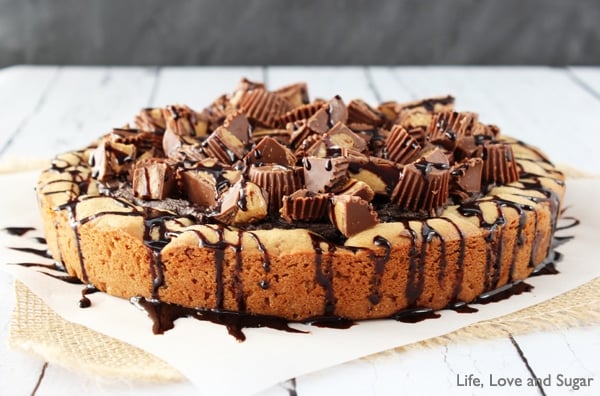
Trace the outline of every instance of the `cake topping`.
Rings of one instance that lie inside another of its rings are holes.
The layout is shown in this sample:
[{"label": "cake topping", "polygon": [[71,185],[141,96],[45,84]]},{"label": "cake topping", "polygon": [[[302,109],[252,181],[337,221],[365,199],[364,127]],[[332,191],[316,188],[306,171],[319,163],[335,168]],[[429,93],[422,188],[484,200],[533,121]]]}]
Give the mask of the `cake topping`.
[{"label": "cake topping", "polygon": [[166,128],[166,124],[162,109],[160,108],[144,108],[136,115],[134,123],[139,130],[156,133],[162,133]]},{"label": "cake topping", "polygon": [[246,145],[234,134],[224,127],[219,127],[203,142],[202,147],[207,153],[225,164],[231,164],[243,158],[247,152]]},{"label": "cake topping", "polygon": [[263,89],[257,89],[247,93],[244,97],[240,104],[240,108],[247,116],[251,120],[260,125],[273,128],[278,126],[278,119],[284,114],[292,109],[292,105],[284,98],[274,93],[269,92]]},{"label": "cake topping", "polygon": [[125,144],[109,141],[102,141],[95,150],[91,158],[92,172],[93,177],[101,181],[106,181],[111,177],[116,177],[130,170],[136,157],[136,147],[132,144]]},{"label": "cake topping", "polygon": [[400,164],[405,164],[409,162],[417,156],[421,149],[421,147],[415,139],[413,139],[403,127],[399,125],[394,125],[391,130],[386,140],[387,150],[387,158],[390,160]]},{"label": "cake topping", "polygon": [[166,124],[166,129],[170,130],[174,133],[181,136],[204,136],[207,134],[208,126],[208,120],[199,113],[197,113],[188,107],[183,105],[170,105],[163,110],[163,114]]},{"label": "cake topping", "polygon": [[274,91],[274,93],[282,97],[288,101],[294,108],[300,107],[309,103],[308,90],[306,83],[296,83],[286,86],[282,87]]},{"label": "cake topping", "polygon": [[360,152],[365,152],[367,149],[367,145],[364,139],[349,129],[346,125],[341,122],[337,122],[328,132],[323,135],[323,141],[327,147],[341,147],[346,148]]},{"label": "cake topping", "polygon": [[339,195],[332,198],[332,204],[329,211],[329,216],[331,221],[344,236],[349,237],[367,229],[371,228],[379,223],[378,216],[369,202],[357,196],[345,195]]},{"label": "cake topping", "polygon": [[306,120],[313,116],[316,112],[322,108],[323,104],[322,102],[316,102],[299,106],[281,116],[278,121],[280,125],[288,125],[286,124],[302,120]]},{"label": "cake topping", "polygon": [[175,175],[173,167],[169,165],[165,159],[159,158],[150,158],[136,163],[133,172],[132,184],[134,196],[147,200],[159,200],[167,198],[175,186]]},{"label": "cake topping", "polygon": [[303,179],[302,168],[298,167],[288,167],[280,165],[263,165],[261,166],[251,166],[249,170],[249,177],[251,181],[259,186],[266,191],[269,197],[269,213],[277,213],[282,205],[282,198],[286,195],[290,195],[303,186]]},{"label": "cake topping", "polygon": [[245,158],[245,161],[249,164],[276,164],[288,166],[292,166],[296,164],[296,157],[289,149],[281,144],[271,137],[267,136],[260,141],[248,154]]},{"label": "cake topping", "polygon": [[203,208],[210,209],[215,209],[220,194],[241,178],[241,172],[230,168],[226,168],[213,159],[204,159],[197,164],[194,168],[182,170],[180,173],[182,180],[182,188],[189,201]]},{"label": "cake topping", "polygon": [[281,217],[286,221],[290,223],[294,221],[306,221],[306,222],[319,220],[326,216],[328,210],[331,194],[317,193],[312,192],[306,189],[296,191],[292,194],[283,197],[283,205],[280,211]]},{"label": "cake topping", "polygon": [[348,115],[346,107],[340,96],[338,95],[322,106],[308,121],[307,126],[313,131],[320,134],[324,134],[338,122],[346,123]]},{"label": "cake topping", "polygon": [[237,111],[228,115],[222,126],[232,134],[245,145],[249,144],[252,133],[252,127],[249,122],[245,114],[241,112]]},{"label": "cake topping", "polygon": [[445,205],[449,195],[449,178],[450,174],[447,157],[438,149],[434,150],[413,163],[404,167],[400,179],[391,196],[391,200],[401,208],[409,211],[436,214],[437,210],[441,208]]},{"label": "cake topping", "polygon": [[484,145],[482,154],[484,162],[483,165],[482,179],[484,183],[488,183],[509,184],[519,179],[516,161],[513,154],[512,148],[509,144],[503,143],[492,143]]},{"label": "cake topping", "polygon": [[225,94],[221,99],[221,103],[219,107],[225,110],[229,108],[236,108],[240,107],[242,102],[249,93],[260,90],[260,91],[264,91],[266,87],[263,83],[251,81],[246,78],[242,78],[242,79],[233,93],[231,94],[229,98]]},{"label": "cake topping", "polygon": [[351,161],[349,169],[351,178],[365,182],[376,194],[385,195],[389,195],[398,181],[401,171],[401,166],[391,161],[381,158],[372,156],[365,162],[359,162]]},{"label": "cake topping", "polygon": [[372,126],[378,127],[382,125],[385,121],[383,116],[381,113],[374,109],[365,102],[359,99],[355,99],[350,101],[348,105],[348,123],[366,124]]},{"label": "cake topping", "polygon": [[303,158],[304,172],[304,177],[306,188],[310,191],[316,193],[333,191],[337,188],[341,187],[346,181],[348,177],[348,169],[349,163],[347,158],[341,157],[328,158],[308,157]]},{"label": "cake topping", "polygon": [[268,197],[265,191],[255,184],[241,179],[224,193],[220,202],[220,211],[212,216],[224,224],[235,225],[242,225],[258,221],[266,217],[268,213]]},{"label": "cake topping", "polygon": [[451,172],[450,195],[454,196],[459,202],[468,199],[473,194],[481,191],[481,178],[483,166],[483,160],[480,158],[468,158],[454,165]]},{"label": "cake topping", "polygon": [[372,201],[375,196],[375,193],[371,187],[367,183],[354,179],[349,179],[347,183],[345,184],[339,189],[335,192],[339,195],[350,195],[357,196],[368,202]]}]

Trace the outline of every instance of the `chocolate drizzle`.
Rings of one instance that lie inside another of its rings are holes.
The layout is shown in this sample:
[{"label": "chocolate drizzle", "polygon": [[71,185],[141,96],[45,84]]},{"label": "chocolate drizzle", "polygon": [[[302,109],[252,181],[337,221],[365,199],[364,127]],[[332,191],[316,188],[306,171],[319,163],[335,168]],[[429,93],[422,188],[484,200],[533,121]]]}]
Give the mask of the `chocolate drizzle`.
[{"label": "chocolate drizzle", "polygon": [[[315,270],[315,281],[324,288],[325,293],[324,316],[330,316],[334,314],[335,308],[335,297],[333,287],[332,252],[333,254],[336,249],[335,245],[330,243],[318,235],[311,233],[309,233],[311,240],[315,256],[314,258]],[[323,243],[327,245],[327,252],[324,252],[321,246]]]},{"label": "chocolate drizzle", "polygon": [[384,247],[384,255],[376,255],[374,251],[370,253],[371,258],[374,263],[374,271],[371,282],[371,293],[368,298],[373,305],[379,304],[381,298],[381,294],[379,289],[382,276],[385,270],[385,266],[389,259],[392,247],[390,242],[386,239],[378,235],[374,237],[373,242],[376,246]]}]

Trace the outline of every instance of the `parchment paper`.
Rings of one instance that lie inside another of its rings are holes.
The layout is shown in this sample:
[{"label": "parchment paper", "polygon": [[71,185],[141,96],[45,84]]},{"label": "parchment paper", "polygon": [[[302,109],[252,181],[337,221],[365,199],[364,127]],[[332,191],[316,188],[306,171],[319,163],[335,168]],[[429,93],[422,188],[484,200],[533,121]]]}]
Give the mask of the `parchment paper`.
[{"label": "parchment paper", "polygon": [[[42,258],[6,248],[15,246],[43,248],[28,236],[42,236],[33,232],[25,237],[16,237],[0,231],[0,268],[13,274],[62,317],[136,346],[161,358],[183,373],[198,389],[201,394],[252,394],[284,380],[374,353],[448,333],[473,323],[505,315],[549,299],[600,276],[600,263],[597,259],[600,223],[600,212],[596,206],[600,192],[600,179],[568,180],[566,201],[567,215],[580,219],[581,225],[563,232],[576,238],[558,249],[565,257],[558,265],[559,275],[530,278],[527,282],[534,286],[534,290],[498,303],[485,305],[473,305],[480,311],[470,314],[460,314],[453,311],[441,311],[441,318],[410,324],[388,320],[366,321],[345,330],[330,329],[294,324],[296,328],[311,332],[307,334],[297,334],[268,329],[244,329],[247,341],[239,344],[222,326],[190,319],[178,319],[175,328],[162,335],[154,335],[151,330],[152,324],[145,312],[139,310],[127,301],[98,293],[89,296],[94,306],[85,310],[78,307],[82,286],[68,284],[38,273],[36,269],[7,264],[23,262],[44,262]],[[29,226],[41,229],[33,187],[39,173],[34,172],[0,176],[0,183],[10,194],[3,194],[0,200],[0,228]]]}]

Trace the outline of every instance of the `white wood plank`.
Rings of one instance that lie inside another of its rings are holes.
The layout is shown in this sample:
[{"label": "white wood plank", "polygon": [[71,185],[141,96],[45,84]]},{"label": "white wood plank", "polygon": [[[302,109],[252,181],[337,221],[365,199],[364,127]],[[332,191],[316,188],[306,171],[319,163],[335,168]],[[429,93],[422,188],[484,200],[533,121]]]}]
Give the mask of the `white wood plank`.
[{"label": "white wood plank", "polygon": [[209,105],[222,94],[232,92],[243,77],[253,81],[263,81],[263,70],[259,67],[204,67],[200,68],[180,67],[168,67],[160,69],[159,78],[151,105],[156,106],[164,106],[177,103],[185,104],[195,109],[201,109]]},{"label": "white wood plank", "polygon": [[36,112],[37,108],[43,104],[46,94],[51,87],[59,72],[59,67],[43,67],[16,66],[0,70],[0,114],[2,114],[2,126],[0,129],[0,156],[9,139],[23,127],[24,123]]},{"label": "white wood plank", "polygon": [[[89,67],[68,67],[61,70],[44,100],[27,120],[1,159],[6,160],[17,158],[51,157],[62,151],[84,147],[102,134],[107,132],[113,127],[121,126],[131,121],[140,108],[147,106],[156,75],[154,68],[111,68]],[[25,78],[16,78],[17,83],[25,83]]]},{"label": "white wood plank", "polygon": [[572,67],[568,69],[572,76],[580,82],[586,85],[590,89],[594,91],[596,95],[600,96],[600,67]]},{"label": "white wood plank", "polygon": [[[354,361],[332,368],[297,378],[298,394],[322,395],[329,394],[364,395],[395,395],[404,393],[414,395],[432,395],[436,394],[453,395],[493,395],[506,394],[506,390],[489,386],[489,374],[526,378],[528,372],[521,362],[515,349],[507,338],[484,341],[476,341],[465,344],[453,344],[422,349],[408,348],[399,352],[392,351],[372,357]],[[463,380],[465,375],[472,374],[481,379],[485,387],[457,386],[457,373]],[[528,395],[538,395],[537,388],[531,389],[519,389],[519,394]]]},{"label": "white wood plank", "polygon": [[384,99],[393,99],[394,92],[405,92],[399,99],[451,94],[457,97],[457,109],[477,111],[484,122],[498,124],[505,133],[541,147],[556,163],[566,163],[592,173],[600,173],[600,157],[593,154],[592,147],[600,142],[595,126],[600,122],[600,102],[589,92],[574,82],[565,70],[540,67],[406,67],[402,68],[371,68],[374,85],[381,92]]},{"label": "white wood plank", "polygon": [[[539,377],[544,378],[550,376],[550,386],[543,386],[546,395],[561,395],[569,393],[580,395],[600,395],[600,329],[597,325],[593,327],[583,327],[554,332],[538,333],[514,337],[518,343],[529,363]],[[566,378],[592,378],[588,386],[582,386],[578,389],[573,389],[574,382]],[[562,375],[562,379],[557,376]]]},{"label": "white wood plank", "polygon": [[339,94],[346,103],[355,98],[361,98],[371,104],[377,103],[377,98],[370,86],[367,78],[366,69],[362,67],[269,67],[267,70],[267,78],[268,86],[273,89],[289,84],[297,82],[307,82],[310,99],[320,98],[327,99]]}]

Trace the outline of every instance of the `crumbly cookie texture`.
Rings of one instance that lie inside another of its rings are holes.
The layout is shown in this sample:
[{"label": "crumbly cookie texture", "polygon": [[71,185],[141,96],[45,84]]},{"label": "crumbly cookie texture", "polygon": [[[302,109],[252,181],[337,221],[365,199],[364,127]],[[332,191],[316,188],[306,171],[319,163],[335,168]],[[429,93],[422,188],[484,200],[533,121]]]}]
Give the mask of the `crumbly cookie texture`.
[{"label": "crumbly cookie texture", "polygon": [[127,298],[138,296],[189,307],[272,315],[295,321],[324,316],[362,319],[390,317],[406,309],[425,308],[440,309],[457,302],[470,302],[482,293],[524,279],[548,256],[564,191],[564,177],[538,149],[500,134],[498,127],[480,122],[476,113],[455,111],[451,95],[406,103],[386,102],[375,108],[357,98],[346,104],[340,96],[309,102],[307,84],[297,83],[271,92],[262,84],[243,79],[234,93],[221,96],[201,112],[183,105],[141,110],[133,124],[112,130],[86,148],[57,156],[39,178],[37,194],[50,252],[72,275],[112,295]]}]

